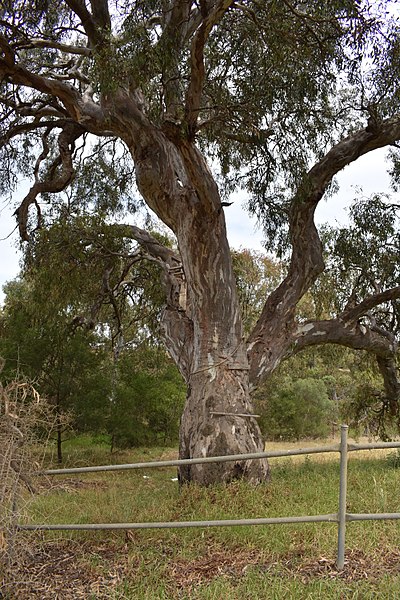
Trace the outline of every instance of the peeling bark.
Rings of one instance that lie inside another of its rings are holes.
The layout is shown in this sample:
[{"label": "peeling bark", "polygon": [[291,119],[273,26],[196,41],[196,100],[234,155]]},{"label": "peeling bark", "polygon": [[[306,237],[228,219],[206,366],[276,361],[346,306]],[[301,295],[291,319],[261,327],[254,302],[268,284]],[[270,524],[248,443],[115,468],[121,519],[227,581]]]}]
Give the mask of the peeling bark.
[{"label": "peeling bark", "polygon": [[[163,124],[157,127],[146,113],[146,104],[141,89],[125,75],[108,90],[106,84],[109,73],[100,69],[110,53],[110,17],[107,0],[65,0],[79,20],[87,35],[87,47],[68,47],[52,40],[32,40],[30,47],[45,47],[96,58],[100,81],[97,102],[84,77],[77,77],[77,87],[57,77],[47,77],[28,69],[22,61],[18,62],[18,46],[11,46],[4,36],[0,36],[0,79],[56,101],[55,113],[49,115],[46,100],[42,114],[32,114],[34,121],[24,120],[25,132],[34,128],[60,128],[58,157],[47,181],[40,181],[38,162],[35,182],[18,211],[21,233],[26,238],[27,211],[40,192],[63,190],[73,178],[72,149],[75,139],[84,132],[118,137],[125,142],[133,158],[138,187],[146,203],[176,235],[179,253],[165,248],[147,233],[135,227],[125,227],[126,235],[136,239],[151,260],[156,261],[162,268],[166,303],[161,325],[167,347],[188,385],[187,403],[182,417],[180,453],[181,458],[259,451],[263,449],[262,437],[255,418],[251,416],[250,390],[274,371],[282,360],[310,345],[330,342],[366,350],[376,355],[393,411],[398,410],[399,388],[395,359],[397,347],[391,337],[357,322],[371,307],[400,295],[383,293],[344,313],[334,320],[299,325],[296,321],[296,305],[324,269],[321,244],[314,223],[314,211],[335,174],[362,155],[400,140],[400,117],[389,119],[353,133],[335,145],[305,176],[292,200],[289,215],[290,237],[293,249],[287,276],[266,301],[263,311],[246,344],[244,339],[238,298],[219,191],[203,156],[195,144],[205,76],[204,48],[211,31],[231,6],[245,10],[230,0],[214,0],[195,3],[177,0],[165,4],[161,16],[162,34],[157,42],[160,55],[163,47],[168,53],[168,66],[163,73]],[[244,477],[256,483],[269,477],[267,461],[252,461],[245,463],[199,466],[181,469],[181,482],[194,481],[204,484]],[[176,81],[183,44],[190,46],[189,81]],[[14,109],[18,117],[4,143],[20,132],[18,118],[38,107],[22,102]],[[264,139],[274,134],[267,128]],[[171,38],[176,45],[171,50]]]},{"label": "peeling bark", "polygon": [[[191,376],[187,401],[182,417],[180,433],[180,458],[215,456],[261,452],[265,450],[256,419],[252,416],[253,410],[250,400],[248,386],[248,372],[240,369],[229,368],[226,362],[206,369],[200,369]],[[179,472],[180,483],[195,482],[205,486],[215,482],[228,482],[234,479],[244,478],[252,483],[259,483],[267,480],[269,476],[268,462],[264,459],[255,460],[182,466]]]}]

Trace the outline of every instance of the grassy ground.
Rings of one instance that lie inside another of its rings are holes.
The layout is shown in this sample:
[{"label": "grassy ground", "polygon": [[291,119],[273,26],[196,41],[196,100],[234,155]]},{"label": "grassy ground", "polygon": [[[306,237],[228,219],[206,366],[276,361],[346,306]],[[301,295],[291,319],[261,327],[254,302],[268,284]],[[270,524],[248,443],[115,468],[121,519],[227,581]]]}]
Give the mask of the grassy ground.
[{"label": "grassy ground", "polygon": [[[132,599],[145,600],[168,599],[228,600],[279,599],[400,599],[400,527],[397,521],[348,523],[345,570],[338,574],[335,568],[337,525],[329,523],[225,528],[104,532],[81,532],[21,533],[21,540],[27,553],[23,562],[15,566],[14,586],[5,588],[10,598],[31,599]],[[37,495],[25,499],[24,520],[32,523],[173,521],[299,515],[333,513],[337,511],[339,474],[337,454],[271,460],[273,475],[270,483],[253,488],[242,482],[206,489],[190,486],[180,491],[175,478],[175,469],[154,469],[63,477],[41,478]],[[375,451],[367,457],[352,455],[349,462],[348,512],[400,512],[400,470],[390,454]],[[172,458],[175,450],[145,449],[110,456],[105,446],[79,441],[66,447],[67,464],[96,464],[132,462]],[[308,442],[296,446],[310,447]]]}]

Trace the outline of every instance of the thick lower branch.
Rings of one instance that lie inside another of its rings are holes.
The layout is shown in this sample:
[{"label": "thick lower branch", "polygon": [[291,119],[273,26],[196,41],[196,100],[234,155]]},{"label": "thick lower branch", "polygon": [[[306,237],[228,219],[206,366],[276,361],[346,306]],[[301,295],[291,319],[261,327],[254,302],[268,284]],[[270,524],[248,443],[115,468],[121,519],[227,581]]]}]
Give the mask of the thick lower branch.
[{"label": "thick lower branch", "polygon": [[398,346],[394,339],[359,323],[354,324],[337,319],[327,321],[311,322],[299,325],[293,337],[293,341],[285,358],[295,354],[310,346],[330,343],[342,345],[357,350],[363,350],[375,356],[380,371],[382,375],[386,394],[391,414],[397,414],[399,409],[400,393],[400,384],[398,373],[396,357]]},{"label": "thick lower branch", "polygon": [[185,276],[179,254],[162,244],[149,233],[135,226],[121,226],[124,234],[136,240],[147,254],[162,268],[162,281],[165,293],[166,306],[162,316],[160,326],[167,348],[185,380],[188,381],[192,370],[193,348],[193,323],[186,313],[187,303],[187,289]]},{"label": "thick lower branch", "polygon": [[289,355],[295,354],[307,347],[329,343],[343,345],[358,350],[365,350],[378,356],[386,357],[394,355],[397,350],[397,344],[366,326],[358,323],[354,324],[337,319],[323,321],[309,322],[299,325],[293,335]]},{"label": "thick lower branch", "polygon": [[164,309],[160,324],[160,328],[167,348],[178,368],[186,383],[188,383],[192,372],[193,352],[193,340],[194,334],[192,321],[181,311],[172,308],[168,306]]},{"label": "thick lower branch", "polygon": [[[341,340],[331,342],[357,347],[352,344],[371,347],[365,337],[350,335],[349,331],[354,331],[354,327],[347,326],[346,332],[341,325],[336,332],[328,332],[329,325],[318,325],[319,329],[302,338],[296,337],[295,310],[298,302],[323,270],[322,246],[314,222],[314,212],[333,177],[342,169],[361,156],[376,149],[393,143],[400,138],[400,117],[382,121],[373,131],[368,127],[351,134],[333,147],[305,176],[292,201],[290,209],[290,236],[293,249],[288,274],[286,278],[267,300],[260,317],[249,339],[250,380],[253,386],[274,369],[293,343],[299,348],[306,343],[323,343],[323,338],[331,337],[338,338],[341,330]],[[347,323],[355,323],[360,316],[378,304],[398,297],[399,291],[397,287],[367,299],[357,307],[342,314]],[[381,339],[376,332],[376,340]],[[313,329],[314,325],[306,324],[308,326]]]}]

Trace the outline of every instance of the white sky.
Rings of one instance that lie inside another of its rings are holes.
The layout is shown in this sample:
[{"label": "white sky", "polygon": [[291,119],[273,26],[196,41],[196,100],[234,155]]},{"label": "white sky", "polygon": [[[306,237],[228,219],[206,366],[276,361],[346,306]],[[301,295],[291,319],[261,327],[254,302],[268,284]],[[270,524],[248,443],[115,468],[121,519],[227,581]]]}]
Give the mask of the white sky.
[{"label": "white sky", "polygon": [[[345,224],[347,217],[346,208],[357,194],[356,188],[361,187],[364,195],[368,196],[374,193],[389,192],[389,177],[386,171],[385,158],[386,150],[377,150],[362,157],[353,164],[347,167],[339,174],[338,179],[340,188],[338,193],[327,200],[322,200],[316,212],[316,219],[317,223],[329,222],[333,225],[337,223]],[[19,271],[18,234],[15,230],[15,220],[12,216],[14,207],[0,201],[0,288],[8,281],[16,277]],[[230,245],[234,248],[242,247],[262,251],[262,233],[257,227],[255,220],[250,218],[240,205],[240,200],[235,200],[234,204],[225,209]],[[0,304],[4,299],[4,295],[0,289]],[[16,194],[15,201],[19,200]]]}]

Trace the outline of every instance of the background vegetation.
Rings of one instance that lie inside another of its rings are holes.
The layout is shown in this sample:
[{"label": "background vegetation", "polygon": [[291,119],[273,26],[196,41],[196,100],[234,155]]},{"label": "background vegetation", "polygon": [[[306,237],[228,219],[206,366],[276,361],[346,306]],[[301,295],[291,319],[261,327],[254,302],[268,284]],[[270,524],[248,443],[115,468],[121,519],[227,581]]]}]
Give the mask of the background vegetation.
[{"label": "background vegetation", "polygon": [[[156,265],[142,261],[131,247],[129,259],[118,252],[127,241],[113,237],[96,244],[91,237],[93,222],[84,218],[87,240],[76,234],[76,224],[70,220],[39,233],[26,253],[24,267],[17,279],[7,283],[5,304],[0,310],[0,355],[6,360],[1,379],[6,383],[20,377],[34,382],[38,390],[54,407],[59,420],[56,432],[58,459],[61,463],[63,441],[81,433],[106,436],[111,450],[128,447],[176,444],[185,396],[185,387],[177,369],[163,347],[157,321],[163,308],[160,274]],[[365,353],[358,353],[340,346],[327,345],[309,349],[283,363],[268,381],[256,390],[254,400],[266,441],[327,437],[340,421],[348,422],[355,434],[390,436],[395,433],[397,424],[385,411],[382,381],[374,361]],[[241,248],[232,252],[239,292],[245,331],[251,330],[260,313],[266,295],[277,286],[286,269],[286,262]],[[342,309],[341,289],[347,285],[331,251],[329,267],[319,283],[300,302],[298,318],[300,324],[310,319],[329,317]],[[350,243],[356,244],[355,227],[350,238],[345,230],[324,229],[326,242],[342,253],[345,239],[348,265],[345,277],[350,278],[355,249],[349,250]],[[105,260],[109,261],[108,282],[99,276]],[[361,212],[356,209],[361,238],[363,227]],[[389,256],[381,258],[386,270],[392,263]],[[130,268],[129,279],[125,274],[127,260]],[[354,261],[363,259],[364,254],[358,254]],[[383,267],[379,267],[381,276],[385,277]],[[164,236],[164,242],[174,243]]]},{"label": "background vegetation", "polygon": [[[12,598],[48,600],[55,597],[124,600],[232,599],[237,600],[294,598],[397,599],[399,583],[399,528],[395,521],[353,523],[348,524],[345,569],[339,574],[336,569],[337,525],[327,523],[225,528],[104,532],[50,532],[43,534],[23,532],[25,543],[31,550],[14,573],[14,586],[6,590]],[[337,511],[339,472],[336,454],[273,459],[273,477],[271,483],[254,487],[242,481],[208,488],[191,485],[179,490],[175,469],[146,469],[137,471],[37,478],[38,491],[33,497],[26,492],[22,506],[25,522],[36,523],[134,522],[219,519],[331,513]],[[355,512],[398,512],[398,492],[400,473],[396,453],[376,453],[358,453],[349,463],[348,510]],[[157,447],[121,451],[111,458],[107,445],[85,436],[64,443],[66,464],[149,461],[176,457],[176,450]],[[272,449],[285,448],[284,444],[272,443]],[[51,452],[47,457],[47,464],[52,465]]]}]

